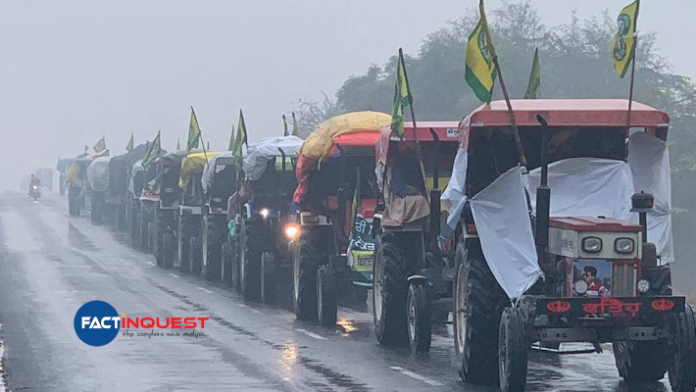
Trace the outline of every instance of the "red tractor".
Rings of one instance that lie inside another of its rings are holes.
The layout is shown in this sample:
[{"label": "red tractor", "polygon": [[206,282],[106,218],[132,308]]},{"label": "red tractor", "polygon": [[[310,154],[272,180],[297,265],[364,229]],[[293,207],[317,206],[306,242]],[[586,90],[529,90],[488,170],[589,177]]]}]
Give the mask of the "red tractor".
[{"label": "red tractor", "polygon": [[[293,265],[293,303],[297,318],[303,320],[318,320],[324,326],[336,325],[339,298],[349,296],[348,290],[365,293],[364,272],[372,269],[372,250],[368,245],[361,249],[356,248],[358,243],[353,229],[358,216],[365,222],[361,230],[363,242],[371,238],[372,220],[376,206],[377,186],[375,175],[375,148],[380,136],[380,131],[392,121],[388,115],[374,112],[357,112],[336,117],[322,124],[305,140],[300,152],[296,169],[298,185],[293,198],[300,233],[289,244]],[[357,294],[353,297],[365,299],[364,295]]]},{"label": "red tractor", "polygon": [[[612,343],[618,371],[627,383],[655,382],[668,373],[673,392],[693,392],[696,388],[696,318],[684,297],[672,296],[669,264],[673,259],[670,212],[671,200],[669,162],[666,141],[669,119],[665,113],[635,102],[627,128],[627,100],[520,100],[511,102],[518,127],[513,126],[505,102],[494,102],[475,111],[460,124],[460,147],[450,183],[442,198],[452,214],[445,234],[457,233],[457,271],[454,288],[454,316],[455,348],[459,372],[464,382],[499,385],[502,391],[525,391],[529,347],[551,350],[566,342],[585,342],[593,345],[591,350],[561,351],[565,353],[601,352],[603,343]],[[520,165],[520,150],[526,155],[527,167]]]},{"label": "red tractor", "polygon": [[437,241],[441,227],[446,221],[446,212],[442,215],[440,202],[441,190],[447,185],[458,149],[458,124],[454,122],[423,122],[414,127],[406,124],[403,138],[393,135],[390,128],[383,129],[377,148],[377,172],[378,184],[381,189],[383,202],[379,204],[374,224],[376,233],[375,260],[373,268],[373,312],[376,336],[381,345],[409,345],[413,352],[428,352],[431,341],[432,322],[447,323],[452,304],[452,290],[455,268],[453,246],[440,248]]}]

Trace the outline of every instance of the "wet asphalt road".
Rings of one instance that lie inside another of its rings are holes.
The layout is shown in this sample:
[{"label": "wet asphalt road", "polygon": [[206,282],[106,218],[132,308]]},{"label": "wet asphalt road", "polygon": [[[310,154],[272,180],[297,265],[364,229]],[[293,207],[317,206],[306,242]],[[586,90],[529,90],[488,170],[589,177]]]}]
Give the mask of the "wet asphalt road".
[{"label": "wet asphalt road", "polygon": [[[0,195],[0,336],[3,341],[6,382],[10,391],[348,391],[496,391],[463,384],[459,379],[452,358],[452,340],[445,331],[434,338],[430,355],[415,357],[406,349],[390,349],[379,346],[374,336],[370,311],[339,310],[339,327],[330,329],[295,321],[294,315],[285,308],[246,303],[228,288],[155,267],[152,256],[130,249],[124,236],[105,227],[92,227],[87,218],[68,217],[66,200],[48,195],[36,205],[17,192]],[[118,337],[107,346],[96,348],[82,343],[75,334],[73,322],[77,309],[85,303],[97,299],[107,302],[129,317],[210,317],[205,329],[206,337]],[[618,377],[611,353],[576,356],[560,356],[534,352],[529,371],[528,391],[627,391]],[[638,390],[669,391],[667,381]]]}]

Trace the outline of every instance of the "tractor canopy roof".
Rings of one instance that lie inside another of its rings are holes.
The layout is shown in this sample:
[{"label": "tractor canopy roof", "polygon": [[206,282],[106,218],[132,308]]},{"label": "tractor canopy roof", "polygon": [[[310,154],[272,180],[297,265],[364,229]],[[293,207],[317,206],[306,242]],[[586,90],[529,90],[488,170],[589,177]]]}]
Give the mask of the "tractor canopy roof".
[{"label": "tractor canopy roof", "polygon": [[317,128],[303,143],[299,153],[296,171],[298,184],[292,200],[299,205],[305,197],[309,190],[309,178],[311,173],[319,170],[321,161],[343,155],[361,155],[367,157],[374,157],[374,146],[378,143],[381,130],[391,123],[391,117],[385,113],[367,112],[350,113],[335,117],[321,124]]},{"label": "tractor canopy roof", "polygon": [[179,186],[181,189],[185,189],[192,176],[198,173],[202,173],[206,165],[210,159],[218,155],[218,152],[207,151],[205,152],[198,152],[189,154],[182,160],[179,178]]},{"label": "tractor canopy roof", "polygon": [[[551,127],[625,127],[627,123],[628,100],[618,99],[537,99],[533,100],[512,100],[511,105],[514,112],[517,125],[521,127],[539,127],[540,125],[536,118],[537,114],[543,116]],[[467,119],[471,127],[500,127],[511,126],[510,116],[505,101],[494,101],[487,105],[483,105],[472,112]],[[631,127],[660,128],[667,127],[669,122],[669,116],[663,112],[633,100],[631,115]]]},{"label": "tractor canopy roof", "polygon": [[417,123],[415,129],[411,123],[405,123],[404,130],[404,139],[394,136],[390,127],[385,127],[381,132],[379,141],[376,145],[376,153],[377,163],[386,163],[388,156],[390,143],[398,144],[399,149],[409,148],[416,145],[416,140],[422,144],[434,142],[433,132],[440,142],[459,142],[459,123],[455,121],[433,121],[431,122],[423,122]]},{"label": "tractor canopy roof", "polygon": [[[290,136],[263,138],[253,143],[249,144],[246,157],[244,159],[244,170],[246,178],[251,181],[256,181],[261,178],[268,166],[268,162],[277,158],[281,158],[284,155],[286,159],[286,170],[292,170],[292,159],[297,157],[303,142],[299,137],[290,135]],[[282,168],[282,159],[278,159],[276,166]]]}]

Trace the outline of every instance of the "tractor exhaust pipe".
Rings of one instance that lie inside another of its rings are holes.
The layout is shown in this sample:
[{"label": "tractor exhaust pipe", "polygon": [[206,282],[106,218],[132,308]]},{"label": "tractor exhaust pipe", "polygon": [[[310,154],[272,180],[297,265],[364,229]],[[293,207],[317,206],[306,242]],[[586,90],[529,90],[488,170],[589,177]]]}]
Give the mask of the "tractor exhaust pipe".
[{"label": "tractor exhaust pipe", "polygon": [[429,131],[433,139],[433,186],[430,192],[430,231],[433,237],[434,238],[440,234],[441,219],[441,200],[440,202],[441,193],[439,186],[439,167],[437,159],[439,155],[440,143],[439,137],[432,127]]},{"label": "tractor exhaust pipe", "polygon": [[548,186],[548,163],[549,159],[548,155],[550,135],[548,123],[542,116],[537,114],[536,119],[541,124],[542,130],[541,167],[541,178],[540,185],[537,189],[535,239],[539,250],[544,250],[548,246],[549,238],[550,202],[551,192]]}]

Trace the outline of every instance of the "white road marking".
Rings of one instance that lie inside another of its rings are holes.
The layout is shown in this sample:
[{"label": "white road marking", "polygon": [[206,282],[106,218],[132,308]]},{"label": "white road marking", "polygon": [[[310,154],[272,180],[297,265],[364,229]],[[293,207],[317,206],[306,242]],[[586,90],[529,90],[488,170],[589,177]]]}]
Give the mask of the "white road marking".
[{"label": "white road marking", "polygon": [[247,308],[248,306],[244,304],[236,304],[240,307]]},{"label": "white road marking", "polygon": [[416,379],[425,383],[431,386],[441,386],[445,385],[441,383],[425,377],[410,371],[397,366],[391,366],[391,370],[392,369],[401,373],[409,377]]},{"label": "white road marking", "polygon": [[209,294],[213,294],[213,292],[202,287],[196,286],[196,288]]},{"label": "white road marking", "polygon": [[176,278],[180,278],[177,274],[171,273],[170,274],[171,276]]},{"label": "white road marking", "polygon": [[322,336],[306,330],[298,328],[296,331],[300,332],[315,339],[320,340],[328,340],[328,339]]},{"label": "white road marking", "polygon": [[151,266],[155,266],[155,263],[154,263],[150,261],[148,261],[147,264],[149,264]]},{"label": "white road marking", "polygon": [[[0,339],[0,392],[5,392],[7,391],[6,386],[4,381],[5,379],[5,374],[3,365],[4,363],[4,345],[2,341]],[[2,324],[0,324],[0,332],[2,328]]]}]

